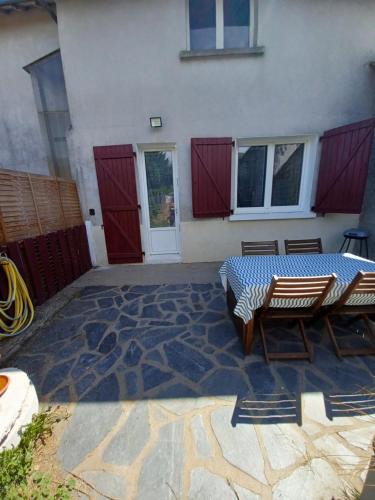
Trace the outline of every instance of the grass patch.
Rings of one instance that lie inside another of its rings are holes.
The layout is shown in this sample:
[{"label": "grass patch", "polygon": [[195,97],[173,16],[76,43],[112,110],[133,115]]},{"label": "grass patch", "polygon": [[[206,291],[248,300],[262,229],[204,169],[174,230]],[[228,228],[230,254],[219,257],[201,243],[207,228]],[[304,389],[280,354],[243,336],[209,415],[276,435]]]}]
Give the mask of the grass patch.
[{"label": "grass patch", "polygon": [[52,500],[67,500],[71,498],[71,493],[75,486],[74,480],[68,480],[57,484],[48,473],[35,471],[33,467],[33,463],[34,455],[38,446],[45,444],[45,440],[52,435],[52,426],[62,418],[54,414],[50,409],[34,416],[32,422],[24,428],[20,443],[17,447],[4,451],[0,453],[0,498],[6,500],[18,500],[22,498],[30,500],[39,500],[43,499]]}]

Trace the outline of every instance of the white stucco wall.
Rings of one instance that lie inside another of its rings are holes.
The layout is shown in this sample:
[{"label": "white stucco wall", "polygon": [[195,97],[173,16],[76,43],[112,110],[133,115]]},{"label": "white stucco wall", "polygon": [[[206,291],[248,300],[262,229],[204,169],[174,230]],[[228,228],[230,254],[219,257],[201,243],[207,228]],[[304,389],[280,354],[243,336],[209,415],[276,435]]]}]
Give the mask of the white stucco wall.
[{"label": "white stucco wall", "polygon": [[[207,221],[193,220],[191,206],[190,137],[231,137],[281,136],[322,133],[326,129],[365,118],[371,114],[373,73],[367,65],[375,57],[375,2],[371,0],[260,0],[258,44],[265,46],[265,55],[258,57],[234,57],[179,61],[179,51],[186,48],[185,0],[110,0],[58,0],[58,27],[73,129],[70,138],[72,163],[76,168],[85,212],[94,207],[97,215],[91,219],[98,227],[96,231],[97,238],[103,240],[102,224],[92,149],[93,145],[175,142],[177,146],[180,188],[181,235],[184,261],[219,260],[239,252],[240,239],[302,238],[322,235],[329,249],[336,249],[343,229],[357,224],[357,216],[333,216],[305,220],[232,222],[212,219]],[[163,129],[153,131],[149,126],[149,117],[154,115],[163,117]]]},{"label": "white stucco wall", "polygon": [[16,12],[10,15],[0,15],[0,168],[4,168],[27,171],[37,173],[48,174],[48,168],[45,150],[41,134],[30,75],[21,68],[59,48],[57,26],[46,13],[37,9],[26,12]]},{"label": "white stucco wall", "polygon": [[182,240],[183,260],[202,262],[211,261],[213,252],[217,257],[217,261],[232,255],[241,255],[241,241],[255,241],[278,240],[280,253],[284,253],[284,239],[294,239],[322,237],[324,252],[337,252],[342,242],[342,234],[345,229],[357,226],[358,217],[354,215],[350,216],[340,214],[299,221],[294,220],[260,221],[252,221],[229,223],[225,220],[201,221],[198,225],[194,222],[183,222]]}]

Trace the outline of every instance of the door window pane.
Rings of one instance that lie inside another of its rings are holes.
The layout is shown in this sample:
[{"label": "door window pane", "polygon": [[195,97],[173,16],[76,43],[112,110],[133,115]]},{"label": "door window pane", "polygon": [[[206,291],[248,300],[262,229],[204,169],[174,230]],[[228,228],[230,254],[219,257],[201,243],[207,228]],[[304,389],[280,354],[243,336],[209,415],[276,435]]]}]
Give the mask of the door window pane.
[{"label": "door window pane", "polygon": [[272,206],[293,206],[299,204],[300,187],[303,161],[304,151],[304,144],[285,144],[275,146],[275,152],[273,172],[272,203],[271,201]]},{"label": "door window pane", "polygon": [[250,14],[249,4],[249,0],[224,0],[224,48],[245,48],[250,46],[249,38]]},{"label": "door window pane", "polygon": [[239,148],[238,164],[238,179],[237,202],[237,207],[262,207],[264,204],[264,196],[267,160],[267,146],[261,145],[262,146],[242,147]]},{"label": "door window pane", "polygon": [[216,0],[189,0],[189,11],[190,33],[190,50],[211,49],[216,48]]},{"label": "door window pane", "polygon": [[149,210],[150,228],[175,227],[175,215],[174,194],[173,177],[172,152],[156,152],[145,152],[145,162]]}]

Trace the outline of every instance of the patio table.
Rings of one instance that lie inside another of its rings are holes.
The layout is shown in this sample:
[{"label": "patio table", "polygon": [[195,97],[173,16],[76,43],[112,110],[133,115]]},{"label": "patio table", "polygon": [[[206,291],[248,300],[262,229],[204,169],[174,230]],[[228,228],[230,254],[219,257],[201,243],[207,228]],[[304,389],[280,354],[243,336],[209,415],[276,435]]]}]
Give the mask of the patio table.
[{"label": "patio table", "polygon": [[[254,321],[255,311],[260,308],[263,304],[273,276],[290,276],[294,277],[327,275],[335,273],[337,277],[336,283],[325,300],[324,305],[328,305],[336,302],[359,271],[370,271],[375,272],[375,262],[367,260],[349,253],[341,254],[282,255],[238,257],[231,257],[226,260],[219,271],[223,286],[227,293],[227,301],[229,309],[241,336],[246,354],[251,353],[254,331]],[[271,304],[275,307],[303,307],[311,304],[311,299],[299,299],[287,300],[283,299]],[[370,304],[375,302],[373,295],[362,294],[351,297],[350,304]]]}]

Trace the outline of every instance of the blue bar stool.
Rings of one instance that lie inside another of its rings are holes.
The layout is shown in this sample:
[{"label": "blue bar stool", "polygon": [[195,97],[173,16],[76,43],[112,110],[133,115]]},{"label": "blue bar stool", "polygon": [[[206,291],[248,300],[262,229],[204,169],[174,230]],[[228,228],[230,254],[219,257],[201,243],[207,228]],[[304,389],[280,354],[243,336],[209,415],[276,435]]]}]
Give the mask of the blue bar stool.
[{"label": "blue bar stool", "polygon": [[346,245],[346,249],[343,251],[348,252],[350,245],[352,240],[358,240],[360,243],[360,248],[359,253],[362,257],[362,247],[363,241],[365,242],[366,256],[367,260],[369,258],[368,249],[368,239],[370,235],[368,231],[361,229],[357,229],[353,228],[344,231],[343,236],[344,236],[344,240],[339,251],[341,253]]}]

